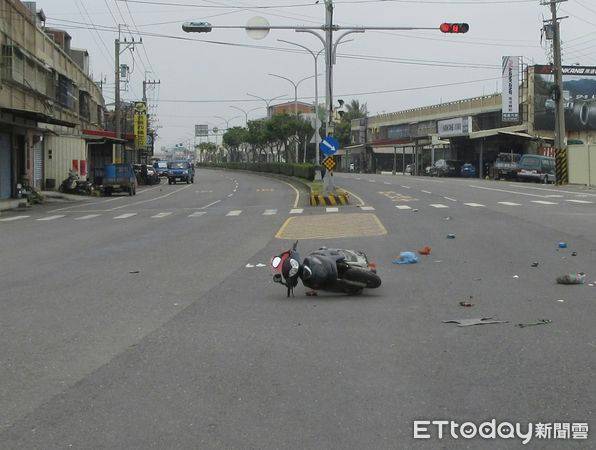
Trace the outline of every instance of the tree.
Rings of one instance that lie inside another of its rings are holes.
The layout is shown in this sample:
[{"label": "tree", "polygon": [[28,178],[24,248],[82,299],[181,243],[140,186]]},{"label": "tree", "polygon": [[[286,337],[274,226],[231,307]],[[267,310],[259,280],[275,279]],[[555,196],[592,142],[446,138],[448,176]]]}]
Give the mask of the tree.
[{"label": "tree", "polygon": [[226,131],[226,132],[223,136],[223,142],[224,146],[228,149],[230,157],[230,162],[236,162],[240,160],[240,151],[241,145],[247,142],[247,138],[248,136],[246,128],[242,127],[232,127]]},{"label": "tree", "polygon": [[202,161],[208,160],[212,160],[214,155],[217,151],[217,147],[214,143],[210,142],[201,142],[198,146],[198,148],[202,156]]},{"label": "tree", "polygon": [[361,104],[357,99],[353,99],[348,103],[346,105],[346,112],[342,117],[340,123],[335,125],[335,135],[340,143],[341,147],[349,146],[351,142],[351,120],[363,118],[368,116],[367,103]]}]

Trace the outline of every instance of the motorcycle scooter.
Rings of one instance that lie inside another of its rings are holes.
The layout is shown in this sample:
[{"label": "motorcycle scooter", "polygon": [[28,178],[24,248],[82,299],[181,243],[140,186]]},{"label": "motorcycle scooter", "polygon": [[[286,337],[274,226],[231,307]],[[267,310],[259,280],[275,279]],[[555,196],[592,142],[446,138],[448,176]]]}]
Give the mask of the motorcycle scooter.
[{"label": "motorcycle scooter", "polygon": [[298,283],[298,279],[302,280],[304,286],[315,291],[319,290],[336,293],[343,293],[353,295],[360,294],[365,288],[370,289],[378,288],[381,284],[381,278],[377,275],[375,265],[370,262],[364,252],[346,249],[331,249],[323,247],[311,253],[301,262],[297,247],[298,241],[296,241],[292,248],[271,259],[271,267],[274,273],[273,281],[287,287],[287,296],[293,295],[293,291]]}]

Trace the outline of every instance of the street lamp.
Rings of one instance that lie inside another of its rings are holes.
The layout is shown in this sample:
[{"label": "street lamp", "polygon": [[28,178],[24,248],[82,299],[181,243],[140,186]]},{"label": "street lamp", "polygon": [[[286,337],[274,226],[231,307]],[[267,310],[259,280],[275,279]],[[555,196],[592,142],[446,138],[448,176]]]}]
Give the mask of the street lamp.
[{"label": "street lamp", "polygon": [[[301,83],[309,79],[314,78],[313,76],[306,77],[296,82],[291,79],[277,74],[269,73],[268,75],[285,80],[292,84],[294,88],[295,95],[294,104],[294,112],[296,117],[298,117],[298,88]],[[295,162],[298,163],[299,161],[299,155],[298,146],[299,146],[297,133],[296,132],[295,145]]]},{"label": "street lamp", "polygon": [[237,110],[241,112],[245,115],[245,121],[247,126],[248,124],[248,115],[250,112],[262,109],[262,107],[257,107],[249,110],[245,110],[241,108],[234,106],[230,106],[230,108]]},{"label": "street lamp", "polygon": [[246,95],[263,101],[266,103],[267,111],[267,117],[270,118],[271,116],[270,109],[270,105],[272,101],[285,97],[285,94],[277,96],[277,97],[267,99],[253,94],[247,93]]},{"label": "street lamp", "polygon": [[230,122],[235,119],[242,117],[240,116],[235,116],[229,119],[224,118],[226,117],[218,116],[214,116],[212,117],[217,118],[223,120],[226,124],[226,130],[229,129],[229,122]]}]

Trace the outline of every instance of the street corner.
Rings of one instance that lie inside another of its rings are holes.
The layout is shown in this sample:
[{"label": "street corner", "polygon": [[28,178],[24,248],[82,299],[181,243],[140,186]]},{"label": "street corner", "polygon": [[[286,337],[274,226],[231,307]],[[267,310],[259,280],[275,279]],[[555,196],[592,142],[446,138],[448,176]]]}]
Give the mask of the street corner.
[{"label": "street corner", "polygon": [[380,220],[375,214],[369,213],[337,213],[335,214],[296,216],[288,218],[276,234],[277,239],[297,240],[312,239],[328,239],[368,237],[382,236],[387,234],[387,230]]}]

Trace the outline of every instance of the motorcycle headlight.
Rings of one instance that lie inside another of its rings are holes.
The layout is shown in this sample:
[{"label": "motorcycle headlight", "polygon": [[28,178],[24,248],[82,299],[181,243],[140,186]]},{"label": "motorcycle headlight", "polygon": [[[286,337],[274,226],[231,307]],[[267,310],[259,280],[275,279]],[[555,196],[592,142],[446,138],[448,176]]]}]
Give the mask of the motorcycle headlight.
[{"label": "motorcycle headlight", "polygon": [[289,274],[290,278],[291,278],[295,277],[298,273],[300,265],[297,260],[292,259],[290,260],[291,270],[290,268]]}]

